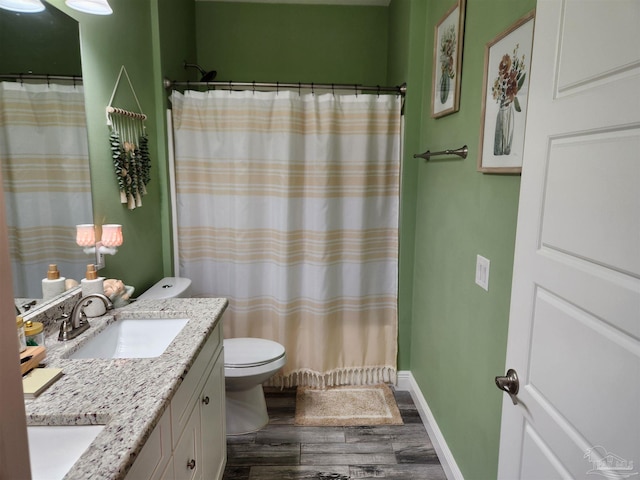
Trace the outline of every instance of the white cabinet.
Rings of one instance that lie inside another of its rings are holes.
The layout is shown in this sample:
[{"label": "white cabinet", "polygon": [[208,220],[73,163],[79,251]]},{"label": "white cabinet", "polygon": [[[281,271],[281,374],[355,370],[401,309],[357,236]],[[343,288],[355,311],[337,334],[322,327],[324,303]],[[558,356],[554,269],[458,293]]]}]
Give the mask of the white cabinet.
[{"label": "white cabinet", "polygon": [[224,363],[222,348],[221,325],[219,323],[209,337],[159,423],[150,436],[127,476],[125,480],[220,480],[223,475],[226,459],[225,400]]},{"label": "white cabinet", "polygon": [[192,411],[179,440],[173,454],[175,478],[177,480],[202,480],[201,443],[201,432],[200,417],[198,408],[196,406]]},{"label": "white cabinet", "polygon": [[[222,479],[226,462],[226,434],[224,366],[222,350],[214,365],[201,394],[200,411],[201,439],[201,460],[203,480],[214,479]],[[223,391],[223,395],[218,394]]]},{"label": "white cabinet", "polygon": [[131,469],[128,473],[126,479],[129,480],[157,480],[173,478],[173,476],[167,477],[163,477],[164,472],[172,454],[171,436],[170,409],[167,408],[160,421],[148,439]]}]

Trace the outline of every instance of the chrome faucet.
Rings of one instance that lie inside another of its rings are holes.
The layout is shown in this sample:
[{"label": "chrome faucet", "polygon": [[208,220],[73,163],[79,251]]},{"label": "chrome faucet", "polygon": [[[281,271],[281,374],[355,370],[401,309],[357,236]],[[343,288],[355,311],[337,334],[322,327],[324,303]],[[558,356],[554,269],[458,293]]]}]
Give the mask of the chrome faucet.
[{"label": "chrome faucet", "polygon": [[113,305],[109,298],[102,294],[94,293],[81,298],[74,306],[70,317],[64,315],[63,317],[58,338],[59,341],[64,341],[73,339],[85,331],[90,327],[84,308],[97,299],[100,299],[104,304],[107,310],[111,310]]}]

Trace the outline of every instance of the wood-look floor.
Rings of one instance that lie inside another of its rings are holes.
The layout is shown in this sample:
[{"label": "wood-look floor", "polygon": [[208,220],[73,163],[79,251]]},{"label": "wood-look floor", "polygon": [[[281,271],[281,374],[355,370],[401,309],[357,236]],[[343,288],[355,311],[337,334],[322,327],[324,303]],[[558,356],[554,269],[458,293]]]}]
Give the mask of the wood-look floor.
[{"label": "wood-look floor", "polygon": [[446,477],[409,393],[402,391],[393,392],[405,424],[398,426],[343,427],[303,427],[294,425],[295,407],[295,389],[267,389],[265,394],[270,418],[270,424],[260,431],[252,434],[227,437],[228,458],[223,480],[243,480],[354,479],[381,478],[393,480],[445,480]]}]

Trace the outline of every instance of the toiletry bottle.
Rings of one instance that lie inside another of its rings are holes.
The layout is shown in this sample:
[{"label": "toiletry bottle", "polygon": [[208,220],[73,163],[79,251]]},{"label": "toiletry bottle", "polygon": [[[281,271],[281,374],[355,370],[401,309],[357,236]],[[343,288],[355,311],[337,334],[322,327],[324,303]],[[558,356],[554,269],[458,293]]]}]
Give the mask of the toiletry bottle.
[{"label": "toiletry bottle", "polygon": [[26,346],[45,346],[45,342],[44,327],[43,323],[29,320],[24,323],[24,330],[26,341]]},{"label": "toiletry bottle", "polygon": [[[81,288],[83,297],[93,293],[104,294],[104,277],[98,277],[98,274],[94,264],[88,264],[86,272],[86,278],[81,280]],[[83,309],[87,317],[96,317],[106,314],[106,309],[104,303],[98,299],[93,299],[91,303]]]},{"label": "toiletry bottle", "polygon": [[18,340],[19,352],[23,352],[27,348],[25,332],[23,318],[22,316],[17,316],[16,319],[17,330]]},{"label": "toiletry bottle", "polygon": [[50,264],[47,274],[47,277],[42,280],[43,299],[46,300],[53,298],[65,292],[65,277],[61,277],[56,264]]}]

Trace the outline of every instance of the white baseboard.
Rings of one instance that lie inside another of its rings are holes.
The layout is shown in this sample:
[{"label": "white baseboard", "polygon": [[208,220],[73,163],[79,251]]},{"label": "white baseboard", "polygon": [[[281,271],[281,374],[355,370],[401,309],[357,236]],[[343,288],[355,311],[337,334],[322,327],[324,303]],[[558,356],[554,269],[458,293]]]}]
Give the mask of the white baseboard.
[{"label": "white baseboard", "polygon": [[448,480],[465,480],[452,454],[422,393],[415,379],[410,371],[398,371],[396,390],[409,391],[416,406],[419,414],[430,438]]}]

